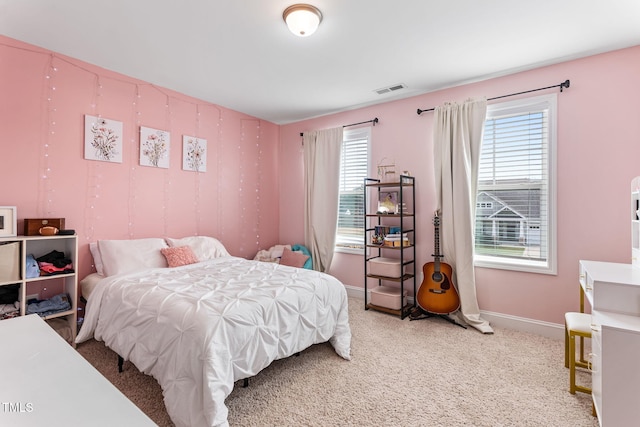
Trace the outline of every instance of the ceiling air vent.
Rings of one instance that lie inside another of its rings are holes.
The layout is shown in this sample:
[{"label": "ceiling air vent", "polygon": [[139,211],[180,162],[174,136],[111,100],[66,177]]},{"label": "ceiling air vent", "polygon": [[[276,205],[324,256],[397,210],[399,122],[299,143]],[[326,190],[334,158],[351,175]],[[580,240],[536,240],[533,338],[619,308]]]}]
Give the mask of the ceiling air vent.
[{"label": "ceiling air vent", "polygon": [[400,83],[398,84],[397,84],[375,90],[375,92],[379,94],[380,95],[387,93],[393,92],[399,90],[406,88],[405,84]]}]

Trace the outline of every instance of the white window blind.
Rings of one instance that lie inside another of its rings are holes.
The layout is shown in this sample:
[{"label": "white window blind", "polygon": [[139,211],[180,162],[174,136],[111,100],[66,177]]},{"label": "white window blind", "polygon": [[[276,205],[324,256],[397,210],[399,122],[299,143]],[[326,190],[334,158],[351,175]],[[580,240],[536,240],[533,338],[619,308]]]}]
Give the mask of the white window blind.
[{"label": "white window blind", "polygon": [[362,252],[364,245],[364,180],[368,174],[368,168],[370,133],[370,127],[344,131],[341,157],[338,223],[336,238],[336,250],[348,252],[353,251]]},{"label": "white window blind", "polygon": [[488,106],[480,158],[477,193],[475,225],[475,252],[477,265],[549,273],[555,273],[555,108],[556,95],[549,95]]}]

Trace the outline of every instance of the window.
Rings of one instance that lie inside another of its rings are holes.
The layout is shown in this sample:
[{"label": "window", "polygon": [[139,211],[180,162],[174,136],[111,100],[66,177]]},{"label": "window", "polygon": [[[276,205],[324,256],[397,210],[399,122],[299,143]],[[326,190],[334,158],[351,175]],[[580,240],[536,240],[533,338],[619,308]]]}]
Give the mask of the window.
[{"label": "window", "polygon": [[367,127],[344,131],[341,157],[338,222],[335,251],[356,253],[361,254],[364,247],[364,180],[368,174],[368,168],[370,133],[371,128]]},{"label": "window", "polygon": [[549,95],[488,106],[479,165],[475,225],[475,247],[476,265],[487,267],[556,274],[555,183],[556,95]]},{"label": "window", "polygon": [[486,202],[477,202],[476,205],[476,209],[492,209],[493,207],[493,202],[488,202],[484,201]]}]

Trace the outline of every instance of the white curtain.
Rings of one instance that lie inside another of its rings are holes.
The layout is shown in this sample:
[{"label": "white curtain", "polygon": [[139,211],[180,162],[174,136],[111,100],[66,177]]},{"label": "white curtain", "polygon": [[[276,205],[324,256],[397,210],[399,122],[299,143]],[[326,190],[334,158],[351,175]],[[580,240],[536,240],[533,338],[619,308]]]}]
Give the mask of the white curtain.
[{"label": "white curtain", "polygon": [[311,253],[315,270],[326,272],[329,268],[333,257],[338,216],[340,164],[343,135],[343,127],[303,133],[304,159],[305,171],[304,175],[305,195],[304,221],[305,235],[305,244]]},{"label": "white curtain", "polygon": [[486,98],[468,100],[462,104],[448,103],[435,109],[434,126],[434,153],[437,206],[440,211],[442,251],[444,261],[451,265],[461,304],[460,313],[463,321],[484,333],[494,333],[489,323],[481,318],[477,300],[474,265],[474,240],[476,192],[478,177],[478,168],[483,130],[486,113]]}]

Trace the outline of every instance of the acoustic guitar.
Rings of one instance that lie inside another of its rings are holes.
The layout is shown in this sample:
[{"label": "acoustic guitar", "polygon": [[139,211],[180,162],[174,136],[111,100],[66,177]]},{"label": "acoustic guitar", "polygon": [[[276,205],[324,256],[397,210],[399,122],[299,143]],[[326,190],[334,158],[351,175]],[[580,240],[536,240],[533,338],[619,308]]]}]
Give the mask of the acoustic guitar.
[{"label": "acoustic guitar", "polygon": [[417,302],[420,308],[429,313],[442,315],[449,314],[456,311],[460,305],[459,296],[452,280],[452,267],[448,264],[441,261],[442,255],[440,255],[440,239],[439,235],[440,219],[436,211],[433,221],[435,232],[434,236],[435,246],[434,261],[427,263],[423,266],[423,273],[424,277],[417,294]]}]

